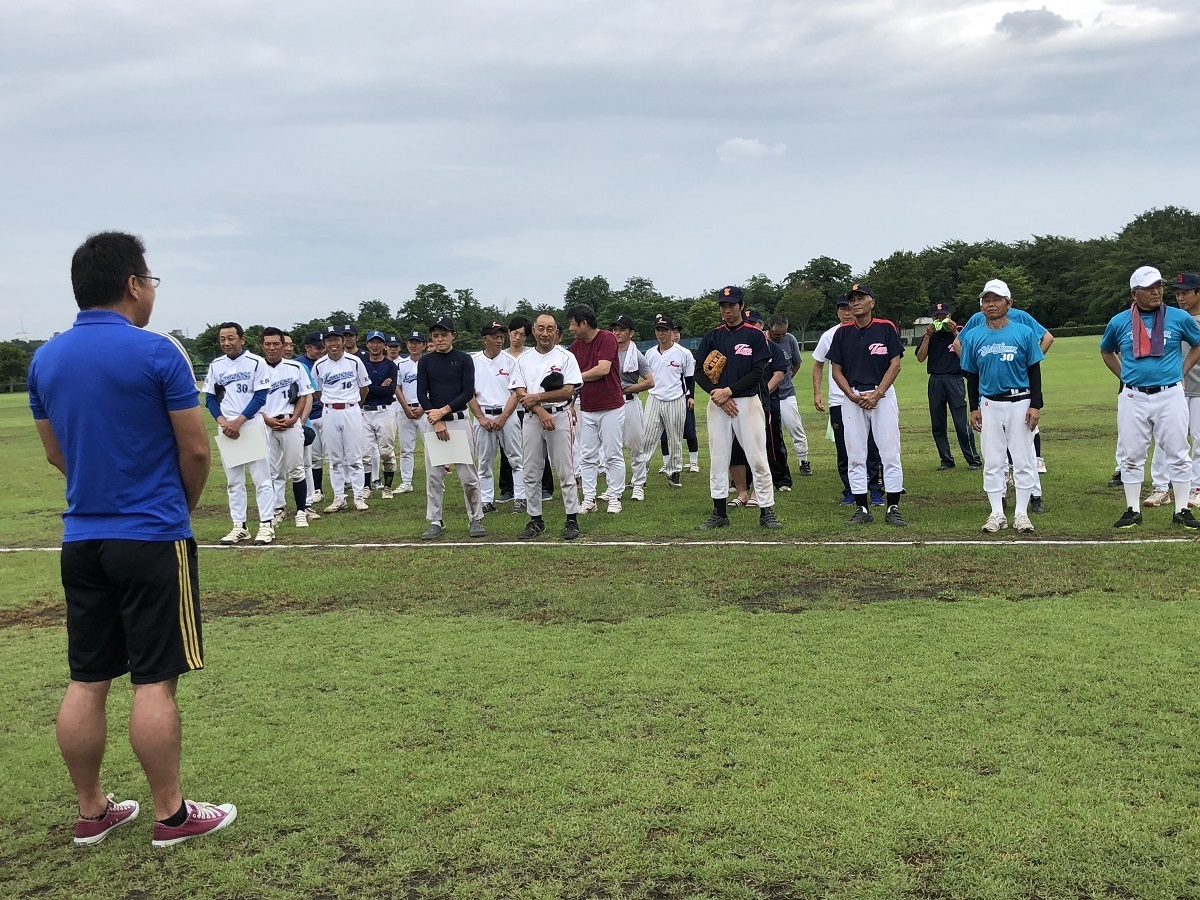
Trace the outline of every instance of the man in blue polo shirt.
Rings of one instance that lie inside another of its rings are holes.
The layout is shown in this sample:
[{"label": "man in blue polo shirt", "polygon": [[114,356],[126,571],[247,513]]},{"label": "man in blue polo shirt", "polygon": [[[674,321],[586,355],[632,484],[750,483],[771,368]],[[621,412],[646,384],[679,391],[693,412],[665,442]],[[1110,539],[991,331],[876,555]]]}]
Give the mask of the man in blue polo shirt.
[{"label": "man in blue polo shirt", "polygon": [[[100,767],[106,744],[106,702],[112,680],[128,672],[134,689],[129,738],[148,780],[154,804],[153,846],[166,846],[219,830],[235,820],[236,807],[184,800],[179,783],[180,723],[174,691],[179,674],[203,667],[196,553],[188,514],[198,503],[210,466],[209,444],[189,359],[172,339],[141,329],[149,323],[159,279],[149,273],[140,239],[111,231],[90,236],[74,253],[70,276],[80,312],[73,327],[38,349],[28,371],[30,405],[48,461],[66,476],[66,506],[61,564],[66,600],[70,681],[57,720],[58,743],[78,795],[79,815],[74,832],[75,845],[93,845],[138,816],[137,801],[116,802],[100,788]],[[86,378],[79,378],[79,359],[91,359]]]}]

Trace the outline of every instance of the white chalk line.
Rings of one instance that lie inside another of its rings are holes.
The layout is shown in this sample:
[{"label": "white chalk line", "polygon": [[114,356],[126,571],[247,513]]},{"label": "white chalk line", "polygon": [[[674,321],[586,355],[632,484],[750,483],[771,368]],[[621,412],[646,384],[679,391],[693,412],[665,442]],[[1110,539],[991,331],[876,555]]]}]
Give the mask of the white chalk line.
[{"label": "white chalk line", "polygon": [[[331,549],[484,549],[537,547],[551,549],[575,549],[587,547],[624,548],[660,548],[667,549],[722,546],[763,548],[780,547],[835,548],[860,547],[897,548],[947,547],[997,547],[1010,548],[1036,546],[1086,547],[1115,547],[1137,545],[1196,544],[1196,538],[1163,538],[1072,539],[1014,539],[1004,540],[968,539],[958,540],[941,539],[900,541],[830,540],[777,540],[763,541],[739,540],[619,541],[579,540],[569,542],[557,540],[527,542],[454,542],[438,541],[279,544],[257,545],[250,543],[231,546],[219,544],[197,544],[199,549],[232,552]],[[60,552],[61,546],[45,547],[0,547],[0,553]]]}]

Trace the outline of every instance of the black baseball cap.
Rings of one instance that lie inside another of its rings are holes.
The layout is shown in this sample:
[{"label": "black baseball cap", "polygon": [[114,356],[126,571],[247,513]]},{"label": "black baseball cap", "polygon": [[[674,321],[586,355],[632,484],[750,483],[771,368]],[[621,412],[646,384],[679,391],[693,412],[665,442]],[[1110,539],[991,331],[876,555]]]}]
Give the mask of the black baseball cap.
[{"label": "black baseball cap", "polygon": [[[493,321],[482,327],[480,334],[483,336],[494,334],[505,334],[508,329],[501,323],[497,321]],[[449,330],[454,331],[450,327]]]},{"label": "black baseball cap", "polygon": [[635,324],[631,317],[627,315],[619,315],[613,322],[610,328],[615,328],[619,327],[631,330],[635,330]]},{"label": "black baseball cap", "polygon": [[405,341],[418,341],[423,343],[427,343],[427,338],[424,333],[414,330],[409,333]]},{"label": "black baseball cap", "polygon": [[321,346],[323,342],[322,333],[320,332],[311,332],[306,335],[304,339],[304,344],[307,346]]},{"label": "black baseball cap", "polygon": [[740,287],[734,286],[726,286],[720,290],[717,300],[719,304],[725,304],[729,303],[744,304],[744,292]]},{"label": "black baseball cap", "polygon": [[951,313],[951,307],[949,303],[943,302],[937,302],[932,304],[930,309],[931,315],[941,315]]},{"label": "black baseball cap", "polygon": [[846,293],[847,300],[851,295],[857,293],[875,299],[875,295],[872,289],[867,284],[858,284],[856,282]]},{"label": "black baseball cap", "polygon": [[322,340],[327,339],[330,337],[344,337],[344,332],[343,327],[334,325],[326,327],[322,333]]},{"label": "black baseball cap", "polygon": [[846,293],[841,293],[843,294],[839,294],[835,301],[835,307],[842,306],[848,306],[849,302],[848,297]]},{"label": "black baseball cap", "polygon": [[358,330],[356,325],[352,323],[343,326],[343,334],[352,334],[356,336],[358,335]]},{"label": "black baseball cap", "polygon": [[440,316],[430,323],[428,330],[430,332],[436,329],[441,329],[453,333],[457,333],[452,319],[446,316]]},{"label": "black baseball cap", "polygon": [[401,346],[401,341],[397,335],[388,335],[387,342],[388,346]]},{"label": "black baseball cap", "polygon": [[670,317],[662,314],[660,314],[655,317],[654,330],[667,329],[674,330],[676,326]]},{"label": "black baseball cap", "polygon": [[1182,273],[1177,275],[1172,286],[1175,291],[1200,290],[1200,275],[1193,273]]},{"label": "black baseball cap", "polygon": [[749,322],[761,324],[765,322],[762,312],[756,309],[751,309],[746,315],[746,321]]}]

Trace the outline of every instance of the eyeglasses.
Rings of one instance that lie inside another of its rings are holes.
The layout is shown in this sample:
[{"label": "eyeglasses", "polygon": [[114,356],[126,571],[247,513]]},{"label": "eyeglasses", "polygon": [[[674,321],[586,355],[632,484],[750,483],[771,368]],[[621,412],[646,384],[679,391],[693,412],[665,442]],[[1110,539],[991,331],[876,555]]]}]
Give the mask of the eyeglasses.
[{"label": "eyeglasses", "polygon": [[136,277],[150,282],[153,287],[157,288],[161,282],[161,278],[159,277],[147,275],[136,275]]}]

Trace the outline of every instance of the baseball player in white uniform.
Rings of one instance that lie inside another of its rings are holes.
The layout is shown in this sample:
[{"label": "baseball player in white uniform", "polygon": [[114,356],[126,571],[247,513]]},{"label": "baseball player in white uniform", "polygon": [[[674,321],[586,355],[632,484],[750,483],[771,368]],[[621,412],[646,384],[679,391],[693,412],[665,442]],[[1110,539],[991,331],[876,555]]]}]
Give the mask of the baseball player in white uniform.
[{"label": "baseball player in white uniform", "polygon": [[629,316],[621,315],[609,326],[618,343],[621,382],[625,401],[625,413],[623,433],[623,445],[629,453],[631,472],[631,496],[633,501],[643,501],[648,472],[649,460],[652,449],[645,444],[644,434],[643,411],[639,395],[653,387],[654,383],[647,361],[632,339],[636,326]]},{"label": "baseball player in white uniform", "polygon": [[981,446],[984,463],[984,486],[991,507],[989,517],[981,529],[986,533],[995,533],[1009,526],[1002,507],[1006,492],[1005,473],[1011,457],[1016,495],[1013,526],[1020,533],[1032,533],[1034,528],[1028,514],[1030,501],[1037,486],[1037,468],[1033,435],[1038,423],[1043,402],[1040,364],[1045,357],[1032,328],[1007,318],[1013,301],[1008,286],[1000,279],[992,279],[985,285],[979,301],[987,323],[962,335],[959,343],[960,365],[967,374],[966,386],[972,427],[981,433]]},{"label": "baseball player in white uniform", "polygon": [[[219,326],[218,338],[223,354],[210,364],[203,389],[207,396],[206,405],[226,437],[237,439],[245,422],[256,417],[265,402],[270,385],[268,366],[262,357],[245,350],[244,331],[239,323],[227,322]],[[247,496],[245,476],[248,469],[255,488],[256,504],[260,522],[259,535],[265,544],[273,539],[274,497],[269,461],[265,458],[241,465],[225,466],[229,504],[233,527],[220,543],[231,545],[250,539],[247,523]]]},{"label": "baseball player in white uniform", "polygon": [[[314,390],[308,373],[300,363],[283,357],[282,331],[274,326],[263,330],[262,342],[263,354],[270,376],[270,386],[265,403],[260,413],[267,427],[268,459],[270,465],[274,494],[275,526],[282,522],[286,505],[285,483],[290,480],[297,509],[295,521],[296,527],[308,527],[307,506],[307,488],[303,463],[304,453],[303,423],[309,411]],[[256,543],[270,543],[269,539],[259,539]]]},{"label": "baseball player in white uniform", "polygon": [[493,320],[480,331],[484,349],[471,354],[475,365],[475,396],[469,404],[478,426],[475,430],[476,449],[484,514],[495,511],[495,465],[498,451],[502,445],[514,474],[514,493],[517,501],[525,500],[519,432],[508,427],[509,422],[516,419],[517,399],[509,387],[512,375],[512,359],[503,352],[506,329],[502,323]]},{"label": "baseball player in white uniform", "polygon": [[[305,424],[313,431],[313,440],[304,447],[304,462],[308,508],[306,512],[306,518],[310,521],[320,518],[312,506],[324,499],[322,488],[323,484],[323,473],[322,469],[324,461],[321,431],[323,410],[319,402],[310,396],[309,418]],[[305,336],[305,354],[297,360],[304,368],[308,376],[315,395],[316,384],[312,377],[312,367],[325,354],[322,334],[314,332]]]},{"label": "baseball player in white uniform", "polygon": [[406,336],[406,346],[408,357],[397,362],[398,375],[401,391],[401,403],[397,413],[400,459],[399,463],[401,482],[397,493],[413,492],[413,476],[415,464],[415,451],[418,437],[421,433],[424,414],[417,396],[417,366],[428,345],[424,332],[412,331]]},{"label": "baseball player in white uniform", "polygon": [[566,516],[563,539],[572,540],[579,536],[578,518],[579,496],[573,468],[573,428],[568,408],[576,386],[582,384],[582,378],[576,358],[556,343],[559,326],[552,315],[544,314],[538,317],[534,326],[535,347],[524,351],[517,361],[510,384],[521,407],[523,466],[529,522],[518,537],[522,540],[536,538],[545,531],[542,509],[541,474],[547,456],[561,486]]},{"label": "baseball player in white uniform", "polygon": [[[1192,486],[1189,496],[1189,508],[1200,508],[1200,367],[1195,367],[1184,377],[1184,390],[1189,410],[1189,432],[1191,440]],[[1184,273],[1177,276],[1172,286],[1178,306],[1200,324],[1200,275],[1193,273]],[[1142,502],[1144,506],[1154,508],[1170,502],[1170,476],[1165,455],[1156,451],[1152,453],[1151,468],[1153,492]],[[1184,354],[1192,347],[1185,342]]]},{"label": "baseball player in white uniform", "polygon": [[[1189,528],[1200,528],[1188,506],[1192,469],[1188,445],[1189,409],[1182,381],[1200,359],[1200,326],[1187,311],[1163,304],[1163,279],[1156,267],[1142,266],[1130,276],[1131,306],[1111,319],[1100,341],[1101,358],[1123,385],[1118,400],[1118,448],[1127,509],[1114,526],[1123,530],[1141,524],[1140,499],[1146,457],[1152,438],[1167,464],[1175,506],[1173,523]],[[1182,341],[1191,346],[1185,358]]]},{"label": "baseball player in white uniform", "polygon": [[688,412],[688,401],[694,391],[695,358],[674,339],[674,323],[668,316],[660,315],[655,318],[654,332],[658,345],[648,350],[645,357],[653,383],[649,391],[644,415],[643,438],[648,460],[663,433],[667,436],[668,453],[665,466],[669,487],[682,488],[680,474],[683,467],[683,447],[685,420]]},{"label": "baseball player in white uniform", "polygon": [[323,438],[328,462],[332,502],[326,508],[327,513],[347,509],[346,490],[350,490],[356,510],[366,510],[368,506],[363,495],[363,441],[364,435],[361,405],[371,381],[360,358],[344,353],[343,328],[331,325],[324,333],[325,356],[313,366],[313,377],[317,387],[317,397],[323,404]]}]

